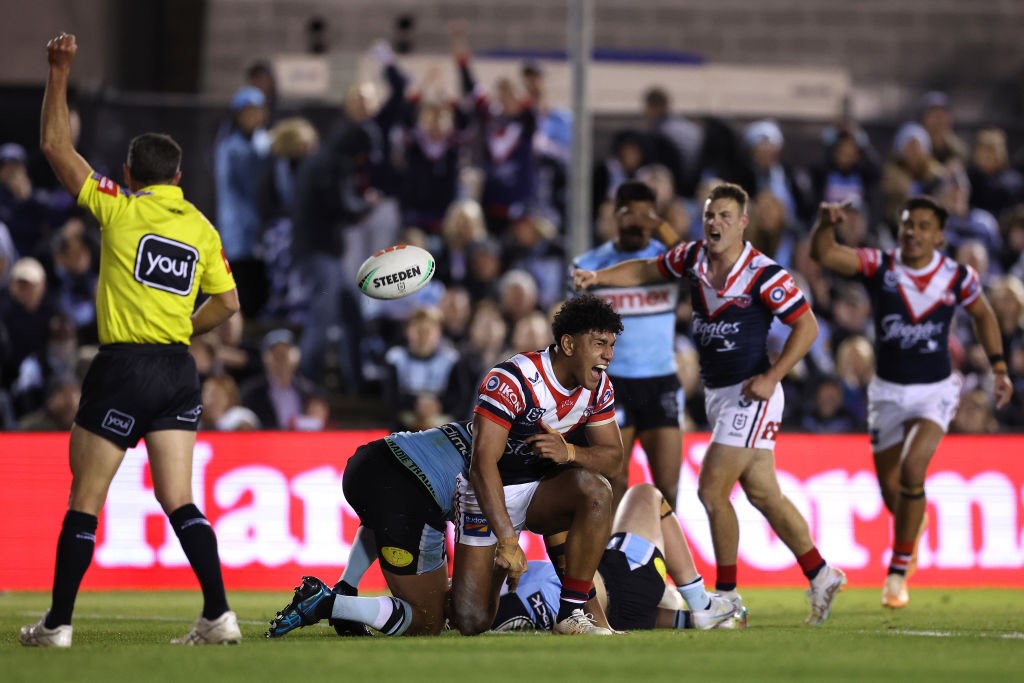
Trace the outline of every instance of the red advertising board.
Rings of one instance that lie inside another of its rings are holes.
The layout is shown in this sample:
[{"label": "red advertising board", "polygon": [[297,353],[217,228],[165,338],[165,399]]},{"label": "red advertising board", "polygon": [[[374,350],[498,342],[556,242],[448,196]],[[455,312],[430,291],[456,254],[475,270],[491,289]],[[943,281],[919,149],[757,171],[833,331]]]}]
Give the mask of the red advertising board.
[{"label": "red advertising board", "polygon": [[[341,479],[345,462],[358,445],[384,434],[379,432],[201,434],[195,450],[194,487],[196,501],[216,529],[227,584],[230,590],[253,589],[289,590],[303,574],[316,574],[333,582],[343,569],[358,522],[342,495]],[[931,524],[921,545],[916,586],[1024,586],[1024,500],[1024,436],[947,436],[934,460],[926,483]],[[878,494],[866,436],[781,435],[775,456],[782,489],[805,515],[820,550],[830,562],[846,570],[852,585],[879,586],[888,560],[891,523]],[[50,589],[56,540],[66,504],[70,476],[67,464],[67,434],[0,434],[0,488],[7,512],[0,519],[0,590]],[[153,494],[143,444],[129,452],[111,488],[99,525],[94,560],[82,589],[151,588],[194,588],[196,581]],[[804,582],[792,556],[738,489],[733,497],[741,527],[739,578],[745,586],[798,586]],[[689,433],[685,440],[677,511],[700,570],[713,581],[713,557],[706,519],[695,493],[698,471],[709,435]],[[634,452],[631,481],[650,481],[642,452]],[[526,533],[523,542],[531,559],[543,558],[543,543]],[[375,568],[363,584],[368,591],[384,587]]]}]

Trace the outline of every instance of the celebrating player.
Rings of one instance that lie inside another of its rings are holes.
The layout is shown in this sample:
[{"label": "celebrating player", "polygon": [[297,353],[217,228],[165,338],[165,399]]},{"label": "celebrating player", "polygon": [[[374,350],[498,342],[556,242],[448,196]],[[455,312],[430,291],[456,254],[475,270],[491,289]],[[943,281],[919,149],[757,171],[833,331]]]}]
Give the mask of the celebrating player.
[{"label": "celebrating player", "polygon": [[[635,437],[639,438],[650,463],[653,482],[675,508],[681,464],[682,437],[680,429],[681,391],[674,355],[675,314],[679,290],[678,283],[661,281],[623,289],[601,289],[591,292],[610,303],[622,317],[624,330],[616,346],[616,360],[609,373],[616,389],[616,406],[624,448],[623,467],[611,481],[616,504],[628,486],[629,461]],[[615,194],[615,212],[618,228],[618,237],[578,257],[573,264],[575,268],[594,270],[637,258],[651,258],[661,255],[679,240],[657,216],[654,209],[656,199],[654,191],[643,182],[627,181],[620,185]],[[670,241],[668,245],[651,236],[656,229],[661,239]]]},{"label": "celebrating player", "polygon": [[[212,330],[240,309],[237,292],[215,228],[184,198],[179,185],[181,149],[169,136],[148,133],[131,140],[124,172],[128,191],[92,170],[71,144],[66,93],[71,64],[77,50],[75,35],[61,34],[47,43],[49,70],[41,117],[41,147],[61,184],[101,222],[102,252],[97,298],[100,350],[84,379],[80,407],[70,434],[71,493],[58,542],[51,608],[37,624],[22,627],[19,640],[25,646],[70,647],[72,640],[72,613],[79,586],[93,556],[97,518],[126,450],[145,438],[156,497],[165,511],[202,588],[204,606],[190,633],[171,642],[179,644],[238,643],[242,638],[235,613],[230,611],[223,583],[215,533],[205,517],[192,501],[192,454],[202,406],[199,379],[188,346],[191,336]],[[193,313],[199,287],[211,296]]]},{"label": "celebrating player", "polygon": [[[546,350],[518,354],[492,368],[483,381],[475,410],[471,464],[468,478],[460,478],[456,501],[456,545],[452,583],[454,622],[462,634],[477,634],[490,629],[496,613],[500,588],[507,576],[512,591],[527,565],[517,534],[524,528],[546,535],[569,530],[564,549],[565,571],[553,632],[563,634],[610,634],[611,630],[595,624],[584,610],[612,521],[611,490],[606,478],[619,470],[622,454],[621,436],[614,418],[614,393],[605,371],[612,359],[616,336],[622,329],[620,317],[607,303],[588,294],[565,302],[554,317],[552,326],[555,343]],[[573,439],[584,431],[588,447],[566,442],[564,434]]]},{"label": "celebrating player", "polygon": [[[846,581],[842,571],[827,565],[812,541],[806,521],[778,486],[773,453],[783,409],[783,393],[779,382],[809,350],[817,334],[817,323],[802,293],[782,267],[753,248],[742,236],[748,221],[746,191],[730,182],[713,188],[704,206],[704,241],[684,243],[657,257],[627,261],[599,271],[576,270],[573,282],[578,289],[603,286],[626,287],[684,277],[690,280],[694,310],[693,333],[698,347],[708,416],[713,425],[712,441],[701,467],[698,494],[708,514],[717,567],[716,592],[742,602],[736,589],[739,530],[737,518],[729,497],[737,480],[749,499],[795,556],[810,584],[811,611],[804,623],[818,626],[828,618],[835,597]],[[772,364],[766,350],[768,328],[775,315],[792,330],[778,358]]]},{"label": "celebrating player", "polygon": [[998,324],[973,267],[959,264],[941,253],[947,211],[928,196],[909,198],[900,217],[897,249],[886,251],[870,248],[856,249],[836,243],[834,228],[845,219],[843,205],[823,203],[811,239],[811,256],[827,268],[845,277],[858,277],[867,286],[873,306],[877,371],[868,388],[869,411],[868,420],[876,472],[884,503],[893,516],[893,553],[880,600],[885,607],[902,608],[909,602],[906,580],[925,518],[926,502],[925,485],[927,468],[958,406],[961,380],[952,371],[949,349],[950,328],[956,305],[962,305],[971,316],[979,340],[988,355],[994,376],[995,405],[999,409],[1007,404],[1012,394]]},{"label": "celebrating player", "polygon": [[[617,510],[610,539],[603,553],[595,581],[597,596],[603,607],[611,627],[618,630],[635,630],[657,628],[743,628],[746,624],[746,610],[721,597],[707,594],[697,572],[685,537],[675,517],[671,506],[658,489],[649,484],[639,484],[628,489]],[[502,595],[492,630],[552,629],[561,586],[556,568],[549,562],[531,561],[515,592]],[[666,572],[679,586],[666,586]],[[680,609],[684,599],[689,609]]]}]

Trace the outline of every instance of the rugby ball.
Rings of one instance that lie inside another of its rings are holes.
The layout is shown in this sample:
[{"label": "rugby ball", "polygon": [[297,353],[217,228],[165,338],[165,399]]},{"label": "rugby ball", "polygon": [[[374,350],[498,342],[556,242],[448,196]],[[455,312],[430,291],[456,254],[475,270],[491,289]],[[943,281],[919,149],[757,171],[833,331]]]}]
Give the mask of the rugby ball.
[{"label": "rugby ball", "polygon": [[368,296],[377,299],[397,299],[411,294],[423,288],[433,277],[435,270],[435,259],[429,252],[419,247],[408,245],[395,245],[377,252],[365,260],[357,272],[357,283],[360,290]]}]

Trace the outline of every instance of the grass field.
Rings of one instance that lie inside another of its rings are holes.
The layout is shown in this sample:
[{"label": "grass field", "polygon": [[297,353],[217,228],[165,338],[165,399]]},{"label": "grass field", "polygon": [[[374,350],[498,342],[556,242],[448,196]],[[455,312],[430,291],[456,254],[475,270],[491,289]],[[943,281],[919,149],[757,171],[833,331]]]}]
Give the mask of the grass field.
[{"label": "grass field", "polygon": [[450,633],[437,638],[383,638],[339,639],[327,625],[304,628],[276,641],[263,638],[266,622],[288,601],[288,593],[235,593],[231,597],[246,639],[240,646],[177,648],[166,643],[187,630],[198,609],[197,593],[84,593],[78,598],[73,648],[63,651],[22,648],[17,642],[18,627],[36,620],[48,603],[48,595],[37,593],[0,594],[0,680],[10,683],[161,681],[347,681],[486,683],[493,681],[693,681],[697,682],[894,681],[901,683],[1024,680],[1024,594],[997,590],[915,590],[911,607],[895,613],[879,607],[877,589],[848,589],[839,597],[831,620],[816,630],[802,625],[806,610],[801,590],[743,590],[751,615],[748,631],[651,631],[610,638],[565,638],[544,634],[496,634],[467,639]]}]

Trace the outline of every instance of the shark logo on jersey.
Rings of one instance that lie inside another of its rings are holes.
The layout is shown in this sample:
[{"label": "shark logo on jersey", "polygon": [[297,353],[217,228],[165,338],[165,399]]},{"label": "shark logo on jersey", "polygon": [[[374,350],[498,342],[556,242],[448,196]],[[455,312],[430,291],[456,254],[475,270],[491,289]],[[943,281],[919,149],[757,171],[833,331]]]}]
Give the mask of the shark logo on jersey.
[{"label": "shark logo on jersey", "polygon": [[153,288],[184,296],[191,294],[199,255],[198,250],[190,245],[153,234],[144,235],[138,244],[134,274],[136,281]]}]

